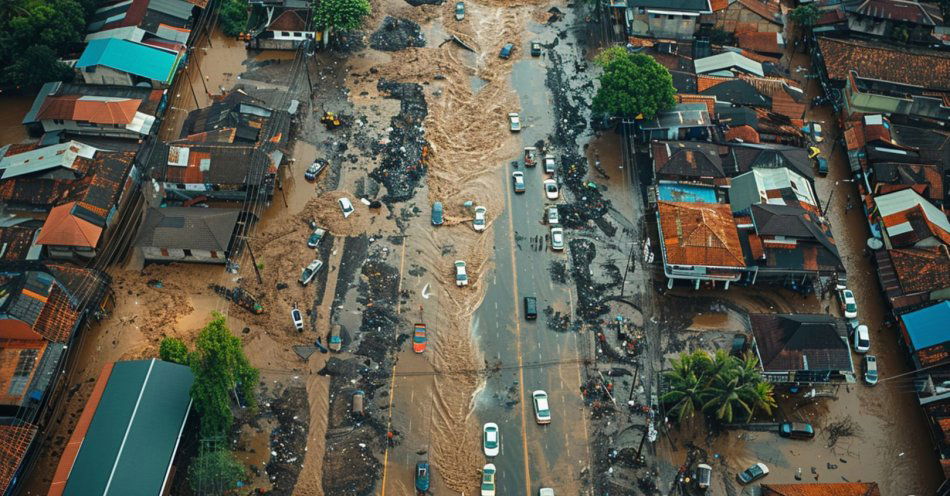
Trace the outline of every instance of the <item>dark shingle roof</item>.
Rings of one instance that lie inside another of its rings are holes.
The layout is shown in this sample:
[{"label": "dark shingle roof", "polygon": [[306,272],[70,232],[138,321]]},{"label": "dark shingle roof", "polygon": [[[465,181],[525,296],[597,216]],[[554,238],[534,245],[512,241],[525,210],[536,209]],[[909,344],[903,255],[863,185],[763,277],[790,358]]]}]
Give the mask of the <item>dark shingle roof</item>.
[{"label": "dark shingle roof", "polygon": [[722,161],[718,154],[718,146],[706,143],[692,142],[655,142],[654,147],[654,153],[655,169],[658,174],[688,177],[713,177],[718,178],[725,177],[722,165]]},{"label": "dark shingle roof", "polygon": [[711,12],[711,8],[708,0],[627,0],[628,8],[635,9],[639,8],[654,9],[659,9],[683,11]]},{"label": "dark shingle roof", "polygon": [[223,252],[228,250],[233,232],[241,211],[240,209],[227,208],[166,207],[168,208],[148,208],[136,245],[146,247],[185,249],[194,249]]},{"label": "dark shingle roof", "polygon": [[771,106],[772,100],[758,91],[757,89],[747,82],[741,79],[729,80],[710,87],[700,92],[701,95],[711,95],[716,97],[719,102],[728,102],[739,105],[744,105],[767,108]]},{"label": "dark shingle roof", "polygon": [[750,319],[752,330],[764,370],[777,372],[810,370],[815,371],[852,371],[853,367],[847,342],[844,323],[826,315],[799,314],[795,315],[763,314],[750,314]]},{"label": "dark shingle roof", "polygon": [[811,162],[808,158],[808,153],[802,148],[779,145],[761,144],[730,144],[732,163],[730,167],[735,169],[735,173],[747,172],[754,167],[773,168],[786,167],[809,179],[814,179],[814,173]]}]

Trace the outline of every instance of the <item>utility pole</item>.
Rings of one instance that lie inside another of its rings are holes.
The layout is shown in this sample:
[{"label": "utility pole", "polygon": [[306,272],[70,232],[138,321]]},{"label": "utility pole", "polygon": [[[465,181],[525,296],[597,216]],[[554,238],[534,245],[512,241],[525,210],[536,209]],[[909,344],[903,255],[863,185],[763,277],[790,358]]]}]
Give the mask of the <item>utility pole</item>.
[{"label": "utility pole", "polygon": [[244,240],[246,248],[247,248],[252,260],[253,267],[259,283],[263,285],[263,281],[258,267],[258,263],[256,262],[256,258],[253,252],[252,247],[247,236],[241,236]]}]

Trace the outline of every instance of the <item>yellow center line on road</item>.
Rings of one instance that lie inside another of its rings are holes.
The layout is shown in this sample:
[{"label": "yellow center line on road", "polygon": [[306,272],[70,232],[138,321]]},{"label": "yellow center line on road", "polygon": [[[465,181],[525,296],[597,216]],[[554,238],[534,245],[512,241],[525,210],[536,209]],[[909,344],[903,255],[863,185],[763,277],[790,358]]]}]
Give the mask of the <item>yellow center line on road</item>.
[{"label": "yellow center line on road", "polygon": [[[383,473],[381,487],[381,496],[385,496],[387,475],[388,471],[388,457],[390,449],[388,438],[388,433],[391,432],[394,390],[394,386],[396,378],[396,362],[394,361],[391,372],[391,378],[389,396],[389,402],[387,426],[387,444],[384,454]],[[399,279],[397,283],[397,306],[396,313],[401,315],[401,299],[399,296],[401,293],[401,285],[403,277],[404,259],[407,242],[406,237],[403,238],[400,260]],[[397,327],[394,327],[394,335],[397,334]]]},{"label": "yellow center line on road", "polygon": [[525,397],[524,370],[521,347],[520,311],[517,299],[518,293],[518,286],[517,269],[515,253],[515,232],[513,222],[513,206],[511,192],[507,178],[511,176],[510,164],[505,166],[506,174],[502,181],[502,185],[505,191],[508,205],[508,214],[510,253],[513,283],[516,337],[516,351],[518,363],[519,383],[521,394],[520,408],[521,412],[521,423],[525,484],[525,496],[531,496],[531,484],[529,466],[528,445],[525,415]]}]

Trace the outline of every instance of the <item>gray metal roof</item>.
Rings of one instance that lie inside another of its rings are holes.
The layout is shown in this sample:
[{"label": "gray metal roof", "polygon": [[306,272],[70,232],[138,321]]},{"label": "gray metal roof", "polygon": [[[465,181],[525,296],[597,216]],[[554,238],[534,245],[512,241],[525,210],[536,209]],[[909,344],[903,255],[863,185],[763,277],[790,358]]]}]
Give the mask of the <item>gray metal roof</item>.
[{"label": "gray metal roof", "polygon": [[194,249],[223,252],[228,250],[231,238],[241,211],[240,209],[232,208],[169,207],[165,208],[148,208],[136,245],[146,247],[181,249]]},{"label": "gray metal roof", "polygon": [[188,20],[191,16],[193,5],[182,0],[149,0],[148,9],[155,11],[184,20]]},{"label": "gray metal roof", "polygon": [[637,8],[677,11],[692,11],[704,13],[711,13],[712,11],[709,0],[627,0],[627,6],[631,9],[639,9]]},{"label": "gray metal roof", "polygon": [[764,76],[762,64],[737,53],[728,51],[707,57],[694,60],[695,72],[698,74],[704,74],[722,70],[731,69],[735,68],[754,75],[760,76]]}]

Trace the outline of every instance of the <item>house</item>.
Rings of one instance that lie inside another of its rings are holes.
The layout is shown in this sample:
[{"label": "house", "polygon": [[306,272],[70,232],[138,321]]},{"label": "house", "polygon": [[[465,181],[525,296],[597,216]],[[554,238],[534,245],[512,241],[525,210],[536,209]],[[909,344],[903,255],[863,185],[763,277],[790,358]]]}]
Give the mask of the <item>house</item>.
[{"label": "house", "polygon": [[724,168],[728,176],[732,177],[750,171],[754,168],[787,168],[804,177],[810,181],[814,181],[814,172],[811,159],[808,158],[808,152],[799,147],[770,144],[736,143],[728,143],[729,150],[724,159]]},{"label": "house", "polygon": [[805,314],[750,314],[749,318],[753,337],[752,347],[758,359],[761,372],[767,381],[782,384],[805,384],[826,383],[842,380],[854,380],[854,367],[848,342],[845,322],[827,315]]},{"label": "house", "polygon": [[721,53],[707,57],[695,59],[694,64],[695,71],[697,75],[706,74],[713,76],[732,77],[741,73],[753,75],[761,77],[765,75],[762,64],[736,52],[726,51]]},{"label": "house", "polygon": [[711,184],[715,178],[724,178],[725,176],[720,155],[720,147],[711,143],[699,142],[684,142],[654,141],[651,147],[651,154],[653,158],[655,180],[684,180],[704,182]]},{"label": "house", "polygon": [[142,86],[148,88],[164,88],[170,85],[181,61],[183,53],[116,38],[91,40],[87,45],[75,65],[85,83],[127,86]]},{"label": "house", "polygon": [[217,97],[215,102],[209,106],[189,112],[182,127],[181,140],[189,142],[211,142],[253,145],[266,142],[286,143],[289,139],[290,120],[285,110],[273,110],[260,100],[252,97],[241,91],[233,91],[221,97]]},{"label": "house", "polygon": [[723,135],[725,140],[729,142],[746,143],[760,143],[761,139],[760,135],[754,127],[748,125],[728,126]]},{"label": "house", "polygon": [[864,0],[846,6],[847,25],[852,37],[856,34],[859,36],[881,38],[887,42],[892,41],[930,45],[934,43],[934,28],[943,20],[939,8],[909,0]]},{"label": "house", "polygon": [[627,0],[627,17],[629,21],[629,33],[635,36],[643,36],[656,38],[679,39],[692,39],[696,31],[699,18],[702,14],[711,14],[712,10],[709,0]]},{"label": "house", "polygon": [[909,86],[915,86],[922,89],[943,92],[950,91],[950,53],[940,51],[906,47],[898,48],[855,39],[838,39],[826,37],[818,37],[813,60],[824,83],[836,88],[844,88],[852,70],[857,77]]},{"label": "house", "polygon": [[712,122],[705,103],[682,103],[674,106],[672,110],[659,111],[654,119],[638,121],[640,139],[645,143],[655,140],[668,140],[672,141],[691,140],[708,140],[712,132]]},{"label": "house", "polygon": [[833,483],[807,483],[785,484],[761,484],[760,496],[881,496],[881,492],[876,482],[837,482]]},{"label": "house", "polygon": [[[251,40],[250,47],[258,49],[296,50],[306,39],[313,42],[321,40],[321,34],[308,27],[308,9],[284,9],[274,19],[268,18],[264,28]],[[272,16],[275,10],[269,9],[268,14]]]},{"label": "house", "polygon": [[785,42],[781,33],[769,31],[763,32],[751,32],[748,31],[736,33],[739,48],[762,54],[766,54],[780,57],[785,52]]},{"label": "house", "polygon": [[730,33],[751,32],[773,32],[778,33],[783,31],[784,20],[781,11],[781,7],[778,1],[772,0],[763,1],[757,0],[733,0],[728,2],[728,6],[715,12],[713,22],[717,28]]},{"label": "house", "polygon": [[874,255],[879,281],[893,313],[900,314],[940,300],[950,299],[950,253],[946,244],[932,247],[914,248],[900,248],[875,251]]},{"label": "house", "polygon": [[732,179],[729,192],[729,202],[734,214],[748,214],[752,205],[763,204],[789,206],[805,205],[809,210],[818,211],[818,203],[810,181],[794,171],[784,167],[772,168],[754,167],[753,169]]},{"label": "house", "polygon": [[19,225],[8,225],[0,226],[0,262],[30,261],[39,260],[41,251],[41,247],[35,243],[39,230],[39,226],[34,226],[32,222],[28,221],[19,223]]},{"label": "house", "polygon": [[759,92],[752,84],[742,79],[729,79],[719,81],[715,84],[708,87],[700,92],[701,95],[705,95],[714,96],[717,103],[729,103],[735,105],[740,105],[753,107],[770,108],[772,104],[771,98],[768,97]]},{"label": "house", "polygon": [[258,201],[269,202],[273,197],[276,178],[283,156],[275,146],[249,146],[240,144],[179,142],[173,144],[157,143],[151,156],[151,176],[159,183],[164,197],[171,200],[184,201],[202,196],[214,200],[237,201],[243,202],[250,197]]},{"label": "house", "polygon": [[95,148],[75,141],[70,141],[61,144],[28,150],[3,156],[0,160],[0,181],[21,177],[27,177],[49,179],[76,179],[87,169],[97,151]]},{"label": "house", "polygon": [[45,410],[63,375],[66,359],[74,338],[88,316],[96,314],[106,300],[109,278],[104,273],[78,267],[30,262],[0,262],[0,318],[0,438],[4,442],[0,454],[0,492],[11,494],[36,451],[31,449],[35,435],[40,428],[45,428]]},{"label": "house", "polygon": [[950,224],[945,213],[921,196],[912,188],[873,197],[876,215],[881,219],[876,224],[876,229],[883,233],[884,244],[888,248],[923,248],[950,244]]},{"label": "house", "polygon": [[56,82],[44,84],[22,122],[34,134],[63,132],[72,135],[86,135],[119,138],[141,139],[153,132],[156,116],[160,107],[164,105],[165,91],[136,86],[73,84]]},{"label": "house", "polygon": [[236,230],[242,209],[228,208],[165,207],[167,208],[148,208],[135,245],[141,249],[146,261],[177,261],[182,262],[225,263],[229,256],[231,247],[235,240]]},{"label": "house", "polygon": [[112,0],[98,8],[89,16],[88,21],[86,42],[101,38],[103,33],[112,37],[161,46],[170,43],[181,45],[186,44],[191,33],[190,28],[193,22],[196,4],[182,0],[134,0],[116,1]]},{"label": "house", "polygon": [[880,195],[904,189],[913,189],[929,201],[939,207],[945,205],[946,194],[944,190],[943,176],[940,169],[934,164],[912,164],[893,162],[877,162],[870,165],[869,179],[871,183],[871,191],[873,195]]},{"label": "house", "polygon": [[844,109],[849,117],[853,115],[886,113],[935,119],[942,121],[950,121],[950,99],[944,94],[935,94],[917,85],[883,81],[872,78],[860,77],[856,71],[849,71],[847,82],[844,86]]},{"label": "house", "polygon": [[665,274],[671,289],[675,280],[684,280],[692,282],[697,290],[702,282],[723,281],[727,290],[730,283],[741,279],[746,270],[746,265],[739,240],[737,230],[729,205],[714,203],[659,201],[657,209],[660,242]]},{"label": "house", "polygon": [[179,444],[192,404],[189,392],[194,378],[188,366],[153,359],[121,362],[106,365],[93,387],[92,392],[63,452],[49,491],[50,496],[74,496],[94,494],[166,494]]}]

